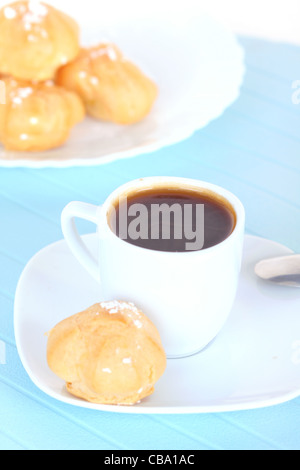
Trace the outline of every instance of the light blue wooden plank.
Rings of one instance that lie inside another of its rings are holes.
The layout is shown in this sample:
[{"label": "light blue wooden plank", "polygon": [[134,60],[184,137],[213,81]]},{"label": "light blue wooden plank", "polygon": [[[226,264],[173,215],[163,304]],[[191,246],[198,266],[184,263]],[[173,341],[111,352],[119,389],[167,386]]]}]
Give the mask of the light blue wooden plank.
[{"label": "light blue wooden plank", "polygon": [[102,438],[92,431],[90,431],[82,426],[71,422],[68,418],[64,417],[53,411],[47,406],[36,401],[33,401],[24,394],[1,382],[0,385],[0,398],[2,405],[0,409],[0,433],[7,433],[14,436],[14,439],[28,450],[102,450],[112,449],[113,445],[109,439]]},{"label": "light blue wooden plank", "polygon": [[250,152],[267,159],[287,166],[300,172],[300,141],[278,132],[274,129],[270,129],[261,126],[258,122],[250,120],[243,116],[234,113],[229,110],[227,114],[228,119],[218,120],[211,124],[207,129],[210,135],[216,135],[224,140],[229,142],[233,141],[235,145],[245,150],[245,152]]},{"label": "light blue wooden plank", "polygon": [[[300,140],[300,135],[299,131],[300,127],[300,105],[299,108],[291,103],[290,107],[284,107],[280,106],[276,103],[265,100],[252,94],[246,94],[245,92],[242,96],[230,111],[237,114],[237,115],[255,122],[262,127],[274,132],[276,134],[281,134],[285,135],[293,140],[294,138],[299,144]],[[292,111],[298,111],[296,112],[290,112]]]},{"label": "light blue wooden plank", "polygon": [[264,102],[276,105],[283,109],[288,110],[292,113],[299,115],[300,111],[300,105],[295,105],[292,99],[295,89],[292,88],[293,81],[290,79],[284,80],[280,80],[275,76],[265,73],[259,69],[248,66],[242,87],[242,97],[247,96],[261,99]]},{"label": "light blue wooden plank", "polygon": [[8,436],[5,434],[1,433],[0,436],[0,450],[3,451],[11,450],[16,451],[22,451],[27,450],[23,445],[19,443],[12,437]]},{"label": "light blue wooden plank", "polygon": [[192,160],[199,161],[199,166],[203,165],[217,171],[222,171],[232,177],[245,182],[245,193],[247,186],[256,188],[269,195],[273,195],[275,200],[281,199],[300,209],[300,172],[296,172],[286,167],[269,160],[262,159],[255,153],[247,153],[237,146],[230,145],[221,138],[219,139],[207,131],[202,134],[197,135],[198,147],[202,149],[198,156],[191,154],[188,155],[188,161]]},{"label": "light blue wooden plank", "polygon": [[[7,343],[6,352],[6,365],[0,365],[0,432],[7,433],[14,436],[25,448],[48,449],[86,449],[97,450],[114,448],[123,449],[113,437],[106,434],[99,425],[99,412],[97,426],[91,427],[86,420],[79,421],[76,417],[76,407],[67,406],[49,397],[38,389],[31,381],[22,366],[15,347]],[[44,422],[39,423],[39,419]]]},{"label": "light blue wooden plank", "polygon": [[48,244],[61,238],[61,231],[58,221],[57,224],[42,218],[36,213],[28,208],[23,207],[22,202],[16,203],[6,197],[4,198],[0,196],[0,248],[0,252],[8,254],[12,259],[16,259],[21,263],[27,262],[34,254]]},{"label": "light blue wooden plank", "polygon": [[[36,175],[43,181],[47,181],[61,187],[66,193],[64,200],[83,200],[90,203],[99,204],[107,197],[116,186],[114,184],[114,174],[111,169],[110,163],[102,166],[76,168],[39,170],[32,172]],[[132,159],[127,159],[126,162],[129,168],[139,157]]]},{"label": "light blue wooden plank", "polygon": [[[225,423],[229,423],[237,428],[255,435],[263,441],[269,442],[273,446],[283,450],[299,450],[300,446],[299,424],[300,420],[300,400],[299,398],[287,403],[279,405],[274,407],[251,411],[246,411],[242,413],[235,412],[227,414],[221,414],[220,417],[224,419]],[[281,427],[279,423],[283,423],[284,431]]]},{"label": "light blue wooden plank", "polygon": [[3,269],[0,269],[0,294],[2,293],[9,299],[13,302],[15,291],[15,287],[17,284],[21,274],[23,270],[23,265],[20,263],[15,261],[8,257],[4,254],[0,253],[0,265]]},{"label": "light blue wooden plank", "polygon": [[[216,415],[207,414],[200,417],[194,416],[190,417],[188,432],[192,435],[197,436],[203,436],[207,440],[214,443],[215,449],[222,450],[276,450],[280,449],[280,442],[274,442],[272,436],[266,437],[255,432],[253,432],[250,426],[241,428],[239,425],[239,421],[233,422],[230,419],[226,420],[227,414],[223,415],[216,414]],[[170,425],[170,420],[172,426],[181,429],[184,425],[185,418],[181,416],[173,416],[171,421],[168,417],[156,417],[157,420]],[[239,448],[238,442],[242,442],[242,448]],[[224,434],[224,425],[227,429],[227,433]]]},{"label": "light blue wooden plank", "polygon": [[300,48],[296,46],[269,41],[265,41],[246,37],[240,37],[240,42],[246,50],[246,63],[258,69],[265,71],[269,74],[278,77],[278,79],[287,80],[295,80],[300,78]]},{"label": "light blue wooden plank", "polygon": [[13,321],[12,322],[13,316],[13,299],[9,299],[6,297],[0,292],[0,341],[8,342],[8,340],[11,344],[15,344],[14,334]]}]

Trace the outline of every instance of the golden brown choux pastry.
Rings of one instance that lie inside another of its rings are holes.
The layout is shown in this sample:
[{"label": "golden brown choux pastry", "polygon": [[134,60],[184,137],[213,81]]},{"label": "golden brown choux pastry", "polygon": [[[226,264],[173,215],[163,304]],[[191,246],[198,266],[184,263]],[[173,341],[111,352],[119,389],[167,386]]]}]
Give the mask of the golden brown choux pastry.
[{"label": "golden brown choux pastry", "polygon": [[165,371],[166,365],[166,358],[158,331],[148,318],[131,303],[114,301],[97,304],[88,309],[61,322],[48,334],[47,357],[49,367],[55,374],[66,382],[67,390],[73,395],[93,403],[119,405],[133,405],[153,393],[155,384]]},{"label": "golden brown choux pastry", "polygon": [[5,86],[6,103],[0,105],[0,141],[7,150],[26,151],[42,151],[60,146],[68,139],[71,129],[85,117],[85,108],[80,98],[75,94],[59,87],[50,82],[33,84],[32,82],[25,82],[9,78],[2,78],[2,82]]},{"label": "golden brown choux pastry", "polygon": [[0,72],[20,79],[45,81],[53,78],[57,68],[74,59],[80,51],[79,40],[79,28],[76,22],[64,13],[44,3],[34,0],[19,1],[3,7],[0,11]]},{"label": "golden brown choux pastry", "polygon": [[101,44],[98,46],[83,50],[76,59],[59,70],[56,79],[58,84],[76,92],[80,95],[86,106],[88,114],[97,119],[122,124],[132,124],[140,121],[148,115],[158,95],[158,89],[155,83],[141,72],[135,65],[124,59],[117,47],[111,44]]}]

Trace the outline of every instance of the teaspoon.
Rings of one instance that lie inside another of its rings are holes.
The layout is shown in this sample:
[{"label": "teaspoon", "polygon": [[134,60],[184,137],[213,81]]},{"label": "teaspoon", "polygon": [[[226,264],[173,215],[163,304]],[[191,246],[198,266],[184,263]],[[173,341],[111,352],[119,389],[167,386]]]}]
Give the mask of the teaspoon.
[{"label": "teaspoon", "polygon": [[292,255],[275,258],[267,259],[260,262],[256,265],[255,269],[255,273],[261,278],[268,281],[281,285],[292,287],[296,287],[300,288],[300,255],[296,254],[297,255]]}]

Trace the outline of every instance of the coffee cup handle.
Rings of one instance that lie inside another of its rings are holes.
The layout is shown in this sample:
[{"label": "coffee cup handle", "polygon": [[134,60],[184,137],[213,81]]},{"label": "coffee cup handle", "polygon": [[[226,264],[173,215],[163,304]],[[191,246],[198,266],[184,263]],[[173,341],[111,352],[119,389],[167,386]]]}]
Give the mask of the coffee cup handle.
[{"label": "coffee cup handle", "polygon": [[98,216],[99,206],[80,202],[70,202],[64,209],[61,216],[61,226],[64,237],[71,251],[79,262],[89,273],[93,278],[100,282],[100,274],[97,260],[93,257],[84,243],[77,230],[75,223],[75,218],[78,218],[89,221],[98,225]]}]

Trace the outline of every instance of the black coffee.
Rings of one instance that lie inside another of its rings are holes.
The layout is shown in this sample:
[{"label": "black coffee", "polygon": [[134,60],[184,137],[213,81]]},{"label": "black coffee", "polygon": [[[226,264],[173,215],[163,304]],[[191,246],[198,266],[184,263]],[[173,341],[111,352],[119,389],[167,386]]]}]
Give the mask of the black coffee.
[{"label": "black coffee", "polygon": [[130,194],[115,203],[114,208],[109,216],[109,221],[111,228],[116,235],[127,242],[136,246],[155,251],[172,252],[200,251],[215,246],[229,237],[236,225],[236,217],[234,209],[226,200],[212,192],[199,190],[157,187],[153,189],[140,190]]}]

